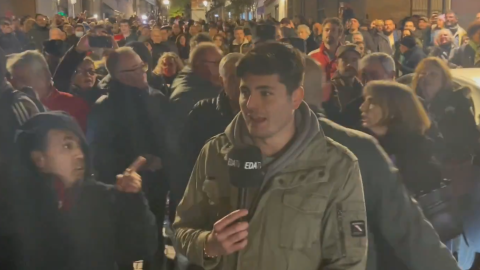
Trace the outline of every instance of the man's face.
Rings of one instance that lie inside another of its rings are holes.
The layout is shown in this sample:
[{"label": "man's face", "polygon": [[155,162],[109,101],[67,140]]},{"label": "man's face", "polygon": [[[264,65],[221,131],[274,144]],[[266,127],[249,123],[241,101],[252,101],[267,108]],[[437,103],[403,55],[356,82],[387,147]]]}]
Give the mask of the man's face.
[{"label": "man's face", "polygon": [[477,13],[476,18],[477,21],[480,21],[480,13]]},{"label": "man's face", "polygon": [[38,16],[36,19],[36,23],[41,27],[45,27],[47,24],[47,18],[44,16]]},{"label": "man's face", "polygon": [[234,61],[230,61],[230,62],[224,65],[224,73],[222,77],[221,77],[224,90],[226,94],[229,98],[231,100],[238,103],[239,102],[240,90],[240,80],[236,75],[236,65],[235,67],[236,62]]},{"label": "man's face", "polygon": [[341,76],[351,78],[357,76],[358,70],[358,62],[360,58],[360,57],[359,53],[350,51],[343,53],[341,57],[338,60],[338,70]]},{"label": "man's face", "polygon": [[141,59],[136,53],[125,53],[120,56],[118,71],[115,77],[117,80],[126,85],[138,88],[139,89],[148,89],[147,77],[146,72],[148,67]]},{"label": "man's face", "polygon": [[193,26],[190,26],[189,30],[189,34],[192,36],[194,36],[198,34],[198,27],[195,25],[191,25]]},{"label": "man's face", "polygon": [[410,30],[411,31],[415,31],[415,26],[413,22],[409,21],[408,20],[405,24],[404,29]]},{"label": "man's face", "polygon": [[130,34],[130,27],[128,23],[121,23],[120,26],[120,30],[122,34]]},{"label": "man's face", "polygon": [[354,34],[352,37],[352,39],[353,43],[362,42],[364,41],[363,35],[361,34]]},{"label": "man's face", "polygon": [[419,27],[421,30],[425,30],[428,26],[428,22],[424,21],[426,20],[421,19],[420,21],[419,19]]},{"label": "man's face", "polygon": [[94,85],[96,80],[96,76],[94,64],[89,61],[85,61],[81,64],[80,64],[76,71],[76,73],[74,79],[74,84],[78,86],[81,90],[90,90]]},{"label": "man's face", "polygon": [[255,139],[268,139],[277,138],[290,131],[294,124],[294,113],[301,103],[303,99],[303,88],[296,89],[290,96],[288,93],[285,85],[281,83],[278,75],[270,75],[260,76],[248,74],[241,79],[240,88],[240,108],[250,135]]},{"label": "man's face", "polygon": [[31,87],[36,93],[40,99],[42,99],[49,95],[51,87],[51,78],[47,74],[40,71],[34,72],[31,68],[26,67],[26,68],[15,68],[11,74],[11,80],[12,86],[16,89],[22,89],[26,87]]},{"label": "man's face", "polygon": [[393,21],[391,20],[387,20],[386,19],[385,24],[384,32],[390,34],[395,30],[395,25]]},{"label": "man's face", "polygon": [[[438,41],[439,45],[442,45],[447,44],[451,42],[450,36],[446,33],[444,32],[440,32],[442,33],[439,33]],[[450,30],[445,30],[448,31]]]},{"label": "man's face", "polygon": [[3,34],[9,34],[13,32],[13,28],[11,24],[8,22],[3,22],[1,26],[0,24],[0,30],[1,30]]},{"label": "man's face", "polygon": [[446,13],[445,19],[446,17],[446,21],[445,23],[447,27],[456,26],[458,22],[458,21],[455,14],[453,13],[448,13],[447,15]]},{"label": "man's face", "polygon": [[178,24],[174,24],[172,27],[172,31],[174,35],[179,35],[181,31],[180,26]]},{"label": "man's face", "polygon": [[475,43],[478,44],[480,44],[480,29],[478,32],[473,35],[471,40]]},{"label": "man's face", "polygon": [[218,85],[220,84],[219,67],[220,62],[222,58],[222,56],[218,50],[213,48],[205,52],[205,53],[201,59],[199,59],[199,67],[198,72],[202,74],[202,77],[207,79],[214,84]]},{"label": "man's face", "polygon": [[395,76],[395,72],[390,73],[390,74],[383,68],[382,64],[378,61],[373,61],[366,66],[361,70],[360,71],[361,79],[364,85],[369,82],[372,81],[383,80],[387,80],[391,81],[394,80]]},{"label": "man's face", "polygon": [[361,56],[364,56],[365,54],[365,45],[362,41],[362,43],[357,43],[356,46],[357,46],[357,50],[360,52]]},{"label": "man's face", "polygon": [[163,29],[164,30],[160,30],[161,41],[164,42],[162,41],[167,41],[169,36],[169,34],[167,30]]},{"label": "man's face", "polygon": [[62,16],[61,16],[58,14],[56,14],[54,18],[55,22],[55,23],[57,26],[63,24],[63,20]]},{"label": "man's face", "polygon": [[43,173],[53,176],[63,182],[63,183],[67,188],[73,186],[77,181],[82,180],[85,176],[85,165],[84,154],[81,145],[80,139],[72,131],[54,129],[49,131],[47,135],[47,146],[45,151],[34,151],[31,153],[31,157],[38,170]]},{"label": "man's face", "polygon": [[68,35],[72,35],[73,33],[73,27],[70,25],[65,25],[63,28],[66,34]]},{"label": "man's face", "polygon": [[148,27],[144,27],[141,32],[141,35],[146,37],[150,37],[151,32],[149,28]]},{"label": "man's face", "polygon": [[155,29],[151,31],[151,38],[154,44],[157,44],[162,42],[162,35],[160,30],[156,29]]},{"label": "man's face", "polygon": [[218,34],[218,30],[215,28],[209,28],[209,35],[212,37]]},{"label": "man's face", "polygon": [[243,42],[243,41],[245,37],[244,31],[242,30],[236,30],[234,34],[235,38],[237,42]]},{"label": "man's face", "polygon": [[326,24],[323,30],[323,34],[322,37],[324,42],[330,45],[334,45],[338,44],[338,42],[340,35],[340,30],[339,26],[328,23],[329,24]]},{"label": "man's face", "polygon": [[357,31],[359,29],[360,25],[360,24],[357,19],[351,19],[350,22],[350,30],[355,31]]}]

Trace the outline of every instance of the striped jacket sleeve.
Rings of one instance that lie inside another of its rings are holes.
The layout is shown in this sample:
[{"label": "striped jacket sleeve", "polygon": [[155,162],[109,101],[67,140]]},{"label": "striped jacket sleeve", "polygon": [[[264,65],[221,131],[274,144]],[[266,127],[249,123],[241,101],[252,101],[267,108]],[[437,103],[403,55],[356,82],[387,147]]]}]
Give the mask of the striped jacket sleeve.
[{"label": "striped jacket sleeve", "polygon": [[42,108],[39,108],[35,102],[28,96],[26,95],[22,95],[12,103],[11,107],[17,121],[19,125],[20,126],[33,116],[37,114],[42,111],[46,111]]}]

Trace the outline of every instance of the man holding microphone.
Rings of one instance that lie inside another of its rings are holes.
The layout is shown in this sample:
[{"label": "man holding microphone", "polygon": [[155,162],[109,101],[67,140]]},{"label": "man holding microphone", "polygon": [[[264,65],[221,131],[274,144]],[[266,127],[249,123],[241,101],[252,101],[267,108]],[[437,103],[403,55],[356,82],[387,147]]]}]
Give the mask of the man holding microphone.
[{"label": "man holding microphone", "polygon": [[237,270],[297,270],[339,269],[365,270],[367,245],[365,204],[361,178],[356,157],[344,147],[324,136],[314,114],[303,101],[304,60],[299,51],[281,43],[266,43],[257,46],[243,57],[237,65],[237,74],[241,81],[239,102],[241,110],[223,133],[210,139],[202,150],[193,171],[184,196],[177,209],[177,216],[174,224],[176,249],[193,263],[206,269]]}]

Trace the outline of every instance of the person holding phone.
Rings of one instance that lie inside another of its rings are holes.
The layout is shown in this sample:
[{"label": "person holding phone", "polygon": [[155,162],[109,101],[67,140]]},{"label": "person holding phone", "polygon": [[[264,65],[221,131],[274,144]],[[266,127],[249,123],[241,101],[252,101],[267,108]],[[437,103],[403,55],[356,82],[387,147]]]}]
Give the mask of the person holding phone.
[{"label": "person holding phone", "polygon": [[11,226],[13,240],[10,247],[3,251],[12,253],[10,257],[15,268],[8,269],[42,270],[54,268],[59,269],[86,270],[115,270],[117,264],[127,261],[141,260],[152,255],[157,247],[157,230],[154,217],[150,210],[142,190],[142,179],[137,172],[145,163],[145,158],[139,157],[112,181],[114,185],[101,184],[93,177],[89,149],[82,131],[74,119],[63,112],[53,111],[35,115],[20,127],[15,143],[16,155],[11,174],[14,180],[1,190],[9,201],[11,218],[7,227]]},{"label": "person holding phone", "polygon": [[81,98],[91,106],[92,106],[99,97],[105,93],[98,84],[99,84],[95,70],[95,64],[90,58],[86,58],[86,54],[94,48],[102,49],[92,45],[103,46],[103,49],[111,49],[118,47],[112,36],[105,35],[97,36],[90,34],[81,37],[78,43],[67,52],[59,64],[57,69],[53,77],[54,86],[60,91],[70,93]]}]

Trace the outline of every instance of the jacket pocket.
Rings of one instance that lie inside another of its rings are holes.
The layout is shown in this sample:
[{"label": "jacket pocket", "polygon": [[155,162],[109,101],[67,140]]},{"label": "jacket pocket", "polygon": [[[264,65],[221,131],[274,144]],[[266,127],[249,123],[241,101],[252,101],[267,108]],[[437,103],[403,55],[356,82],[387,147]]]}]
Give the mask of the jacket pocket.
[{"label": "jacket pocket", "polygon": [[282,199],[282,214],[280,228],[280,246],[284,248],[295,249],[301,249],[310,248],[315,243],[320,241],[321,225],[321,220],[327,204],[327,200],[322,196],[314,194],[294,194],[284,193]]}]

